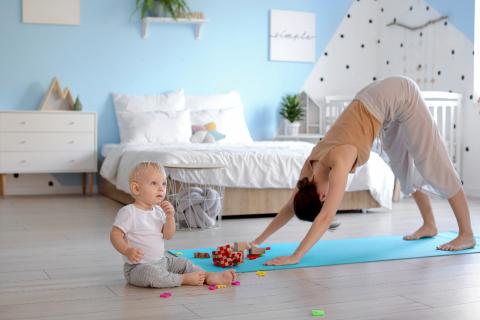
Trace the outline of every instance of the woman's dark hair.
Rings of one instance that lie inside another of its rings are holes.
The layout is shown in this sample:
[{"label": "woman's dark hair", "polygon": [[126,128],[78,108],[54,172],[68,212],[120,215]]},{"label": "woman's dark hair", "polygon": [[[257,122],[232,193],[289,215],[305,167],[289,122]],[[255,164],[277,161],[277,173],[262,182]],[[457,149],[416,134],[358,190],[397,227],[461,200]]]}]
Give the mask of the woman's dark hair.
[{"label": "woman's dark hair", "polygon": [[298,181],[297,185],[298,191],[295,196],[293,203],[295,215],[301,220],[313,222],[319,213],[321,209],[323,204],[320,200],[317,192],[315,183],[311,181],[306,177],[305,177]]}]

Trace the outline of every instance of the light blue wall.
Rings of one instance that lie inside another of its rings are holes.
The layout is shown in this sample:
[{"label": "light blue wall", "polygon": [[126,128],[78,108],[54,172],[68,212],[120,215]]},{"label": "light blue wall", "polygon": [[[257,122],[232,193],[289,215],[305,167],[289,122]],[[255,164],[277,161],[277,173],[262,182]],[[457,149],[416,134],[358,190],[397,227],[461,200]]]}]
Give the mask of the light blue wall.
[{"label": "light blue wall", "polygon": [[201,0],[189,1],[192,11],[203,11],[210,21],[202,28],[202,41],[194,40],[193,27],[186,25],[150,25],[148,39],[141,40],[139,14],[132,16],[135,0],[81,0],[81,24],[77,26],[26,24],[21,23],[21,0],[0,1],[0,109],[36,109],[54,76],[58,77],[62,86],[69,86],[74,95],[80,95],[85,111],[96,111],[99,116],[99,144],[119,141],[118,132],[110,92],[123,92],[134,94],[152,93],[184,88],[187,94],[205,94],[223,92],[233,89],[239,90],[246,108],[247,122],[254,139],[270,138],[275,134],[278,121],[278,105],[281,95],[298,91],[314,65],[305,63],[273,62],[268,60],[269,9],[280,9],[316,12],[317,22],[317,56],[319,56],[351,4],[352,0],[246,0],[238,1],[216,0]]},{"label": "light blue wall", "polygon": [[474,16],[475,0],[427,0],[426,2],[430,4],[435,10],[439,11],[442,15],[446,15],[449,17],[448,20],[451,23],[462,32],[473,42],[474,40]]}]

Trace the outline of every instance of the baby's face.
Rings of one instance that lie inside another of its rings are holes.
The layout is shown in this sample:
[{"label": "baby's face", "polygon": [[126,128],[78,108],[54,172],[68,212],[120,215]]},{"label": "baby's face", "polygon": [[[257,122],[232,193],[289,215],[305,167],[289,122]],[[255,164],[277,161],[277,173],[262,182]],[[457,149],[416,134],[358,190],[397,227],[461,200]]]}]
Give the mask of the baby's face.
[{"label": "baby's face", "polygon": [[166,195],[167,183],[167,179],[164,173],[154,169],[150,169],[143,173],[139,178],[137,182],[139,187],[139,191],[135,198],[149,205],[154,205],[158,204],[163,201]]}]

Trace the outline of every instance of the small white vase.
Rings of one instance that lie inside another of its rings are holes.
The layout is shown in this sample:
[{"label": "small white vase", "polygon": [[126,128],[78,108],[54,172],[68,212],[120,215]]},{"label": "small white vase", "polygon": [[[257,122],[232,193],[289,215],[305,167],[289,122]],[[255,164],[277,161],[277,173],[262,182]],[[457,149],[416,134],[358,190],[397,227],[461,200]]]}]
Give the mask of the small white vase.
[{"label": "small white vase", "polygon": [[296,136],[299,134],[300,122],[294,122],[292,123],[288,121],[286,121],[286,135],[289,136]]}]

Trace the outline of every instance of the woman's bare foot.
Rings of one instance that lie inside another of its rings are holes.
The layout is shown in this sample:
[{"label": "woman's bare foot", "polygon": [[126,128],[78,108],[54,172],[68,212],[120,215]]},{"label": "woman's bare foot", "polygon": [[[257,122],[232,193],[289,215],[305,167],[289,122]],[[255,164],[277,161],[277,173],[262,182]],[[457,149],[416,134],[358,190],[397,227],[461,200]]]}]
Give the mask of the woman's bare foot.
[{"label": "woman's bare foot", "polygon": [[232,281],[234,281],[238,278],[234,269],[230,269],[222,272],[212,273],[207,273],[206,276],[206,283],[209,285],[213,284],[218,285],[218,284],[225,285],[230,285]]},{"label": "woman's bare foot", "polygon": [[468,249],[475,247],[476,243],[476,241],[473,235],[469,234],[470,235],[460,235],[451,241],[447,243],[441,245],[437,247],[438,250],[449,251],[456,251]]},{"label": "woman's bare foot", "polygon": [[197,272],[186,273],[182,275],[182,284],[187,285],[200,286],[204,284],[206,276],[206,272],[204,271],[195,271]]},{"label": "woman's bare foot", "polygon": [[411,234],[407,235],[406,235],[402,238],[405,240],[416,240],[424,238],[428,238],[436,236],[438,232],[436,227],[435,225],[423,224],[418,230]]}]

